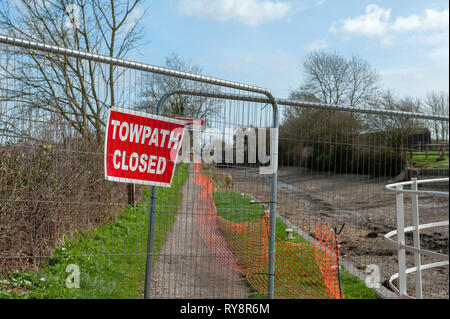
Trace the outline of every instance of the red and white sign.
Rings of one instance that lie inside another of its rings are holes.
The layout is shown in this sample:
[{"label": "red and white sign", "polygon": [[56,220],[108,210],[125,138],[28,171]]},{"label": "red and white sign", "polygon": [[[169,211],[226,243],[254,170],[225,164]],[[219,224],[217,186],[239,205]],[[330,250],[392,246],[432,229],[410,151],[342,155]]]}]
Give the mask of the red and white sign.
[{"label": "red and white sign", "polygon": [[121,108],[110,108],[108,115],[105,143],[105,178],[110,181],[170,187],[173,177],[179,151],[183,139],[185,122],[174,119]]}]

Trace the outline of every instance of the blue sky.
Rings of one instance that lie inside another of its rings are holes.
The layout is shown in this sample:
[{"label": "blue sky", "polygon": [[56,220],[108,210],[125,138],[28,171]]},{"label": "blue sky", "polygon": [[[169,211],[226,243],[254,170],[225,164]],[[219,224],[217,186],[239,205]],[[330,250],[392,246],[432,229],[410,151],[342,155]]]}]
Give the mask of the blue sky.
[{"label": "blue sky", "polygon": [[147,2],[148,12],[143,22],[145,30],[144,45],[140,46],[134,58],[155,65],[163,65],[166,57],[173,52],[201,66],[205,74],[221,78],[265,87],[281,98],[287,97],[290,91],[298,87],[302,80],[301,61],[309,51],[318,48],[335,51],[344,56],[358,55],[368,61],[379,73],[382,79],[382,87],[391,89],[401,96],[408,95],[424,98],[430,90],[444,90],[448,92],[449,82],[449,1],[392,0],[388,1],[338,0],[169,0]]}]

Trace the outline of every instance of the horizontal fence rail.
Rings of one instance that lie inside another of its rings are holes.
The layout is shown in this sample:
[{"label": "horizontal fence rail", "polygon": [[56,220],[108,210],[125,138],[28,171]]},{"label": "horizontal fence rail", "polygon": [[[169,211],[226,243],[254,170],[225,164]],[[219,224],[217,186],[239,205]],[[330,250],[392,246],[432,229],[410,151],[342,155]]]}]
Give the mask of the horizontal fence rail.
[{"label": "horizontal fence rail", "polygon": [[[279,98],[275,98],[277,105],[284,106],[301,107],[305,108],[320,109],[350,112],[368,114],[390,116],[395,116],[408,117],[427,120],[449,121],[448,117],[440,115],[433,115],[420,113],[396,111],[371,108],[367,108],[344,106],[330,104],[299,101]],[[199,96],[215,98],[229,99],[239,101],[246,101],[258,103],[271,103],[271,100],[267,98],[254,96],[248,96],[240,94],[235,94],[216,92],[210,92],[195,90],[175,90],[167,94],[169,95],[180,94],[184,94],[194,96]]]},{"label": "horizontal fence rail", "polygon": [[[265,103],[263,102],[271,103],[276,102],[280,105],[299,107],[308,107],[322,109],[329,109],[361,113],[398,116],[406,116],[424,119],[449,121],[449,117],[445,116],[388,110],[379,110],[372,108],[360,108],[313,102],[307,102],[285,99],[277,99],[266,89],[237,82],[229,81],[216,78],[173,70],[157,66],[121,59],[70,49],[45,44],[26,40],[19,39],[3,35],[0,35],[0,43],[23,48],[31,49],[88,60],[149,72],[168,76],[172,76],[236,89],[267,95],[268,99],[253,97],[242,98],[237,95],[232,99],[239,100],[250,100],[254,102]],[[208,92],[198,92],[198,95],[204,96],[208,96]],[[193,89],[189,94],[196,95]],[[217,97],[214,93],[211,97]]]},{"label": "horizontal fence rail", "polygon": [[31,49],[61,55],[113,65],[153,73],[196,81],[211,84],[257,93],[266,94],[271,101],[273,98],[269,91],[263,88],[226,80],[195,74],[170,69],[132,61],[124,59],[120,59],[112,57],[100,55],[82,51],[59,47],[31,41],[11,37],[4,35],[0,35],[0,43],[17,47]]}]

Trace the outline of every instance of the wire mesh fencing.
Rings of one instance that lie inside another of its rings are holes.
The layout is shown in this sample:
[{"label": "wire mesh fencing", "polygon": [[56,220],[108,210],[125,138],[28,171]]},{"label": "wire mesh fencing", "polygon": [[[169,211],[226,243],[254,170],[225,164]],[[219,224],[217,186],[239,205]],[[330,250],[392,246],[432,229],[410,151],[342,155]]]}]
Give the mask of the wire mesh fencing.
[{"label": "wire mesh fencing", "polygon": [[[154,113],[163,96],[167,95],[159,112],[166,117],[204,119],[203,129],[190,129],[183,142],[182,153],[171,188],[158,188],[155,213],[153,262],[148,294],[152,298],[358,298],[369,283],[383,297],[394,297],[386,283],[388,276],[396,272],[396,251],[384,242],[383,235],[395,228],[395,196],[384,190],[384,184],[416,177],[448,175],[448,148],[437,152],[429,147],[437,137],[433,128],[448,125],[448,120],[407,113],[350,108],[276,99],[265,89],[194,74],[27,42],[0,36],[0,133],[0,292],[2,297],[79,298],[144,298],[151,192],[149,188],[108,182],[104,178],[104,131],[108,107],[113,106]],[[448,267],[424,273],[424,292],[431,297],[448,296]],[[447,214],[449,201],[426,195],[420,200],[424,223]],[[422,233],[423,244],[448,254],[448,228]],[[134,188],[136,205],[130,205],[130,193]]]},{"label": "wire mesh fencing", "polygon": [[[136,187],[136,206],[129,205],[129,195],[124,186],[105,181],[103,174],[103,143],[107,109],[112,106],[154,113],[158,101],[168,88],[201,89],[207,92],[236,92],[243,89],[254,95],[265,93],[263,89],[175,70],[170,70],[27,41],[3,37],[5,45],[1,46],[1,176],[0,253],[2,297],[83,298],[138,298],[143,297],[150,200],[150,189]],[[201,266],[196,264],[187,272],[177,272],[174,278],[168,277],[164,283],[175,290],[153,284],[157,289],[151,296],[177,297],[180,278],[197,278],[188,291],[188,296],[196,296],[196,290],[203,297],[227,296],[231,298],[249,296],[235,290],[227,267],[217,268],[212,255],[198,241],[190,250],[183,245],[187,241],[177,241],[175,252],[170,250],[170,237],[178,226],[194,209],[190,204],[195,193],[192,180],[194,172],[189,165],[179,164],[171,189],[159,189],[156,210],[155,265],[166,256],[177,259],[203,259]],[[177,116],[207,119],[211,113],[220,118],[219,113],[229,107],[222,100],[199,97],[174,96],[167,101],[161,113],[172,118]],[[219,271],[228,288],[226,295],[222,293],[224,283],[210,282],[203,286],[199,277],[215,278]],[[185,238],[198,229],[194,228],[184,234]],[[235,279],[241,284],[241,277]]]},{"label": "wire mesh fencing", "polygon": [[[279,194],[278,212],[307,233],[317,220],[325,221],[338,228],[345,225],[340,235],[341,255],[343,260],[347,261],[369,281],[376,278],[378,292],[386,297],[393,297],[389,292],[388,278],[398,270],[396,251],[387,245],[383,235],[396,228],[395,195],[385,191],[384,186],[392,182],[407,181],[414,177],[421,179],[448,176],[448,151],[444,151],[445,143],[434,145],[436,140],[441,140],[446,138],[433,132],[432,127],[447,125],[448,119],[429,119],[419,114],[380,113],[372,114],[367,110],[357,108],[344,110],[339,107],[320,108],[312,103],[311,107],[288,107],[284,110],[286,119],[280,127],[279,168],[278,174]],[[448,211],[448,198],[436,196],[422,196],[420,200],[421,222],[427,223],[446,219]],[[425,296],[436,298],[448,295],[448,266],[424,273],[426,284],[424,288]],[[422,245],[448,254],[448,228],[443,227],[437,231],[429,231],[421,234]],[[434,155],[424,152],[428,146],[434,149]],[[412,224],[410,213],[405,223],[406,227]],[[440,186],[436,184],[430,188],[448,188],[448,184]],[[411,208],[411,199],[406,195],[407,206]],[[413,267],[411,254],[409,258],[409,267]]]},{"label": "wire mesh fencing", "polygon": [[[123,232],[141,234],[146,230],[141,225],[122,222],[126,212],[137,215],[137,209],[129,209],[126,186],[104,181],[103,156],[104,124],[107,109],[113,98],[118,104],[135,109],[143,89],[136,85],[140,72],[119,68],[113,70],[114,84],[112,90],[105,79],[110,66],[81,59],[72,59],[22,47],[2,46],[0,57],[0,190],[0,272],[3,278],[1,290],[3,297],[19,297],[29,292],[36,297],[68,297],[91,298],[110,296],[126,297],[139,297],[140,283],[139,275],[134,272],[126,274],[124,268],[117,274],[107,269],[110,263],[122,264],[126,261],[139,263],[142,258],[138,240],[124,237]],[[137,187],[136,195],[142,201],[145,197],[145,190]],[[128,291],[122,291],[117,284],[117,276],[121,277],[122,285],[129,287]],[[96,245],[98,239],[104,245]]]}]

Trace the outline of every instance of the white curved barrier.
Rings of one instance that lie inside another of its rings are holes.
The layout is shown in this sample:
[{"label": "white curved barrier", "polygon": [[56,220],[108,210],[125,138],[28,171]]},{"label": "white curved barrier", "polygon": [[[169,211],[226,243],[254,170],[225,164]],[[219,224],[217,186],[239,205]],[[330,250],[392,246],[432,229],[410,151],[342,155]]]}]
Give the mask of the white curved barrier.
[{"label": "white curved barrier", "polygon": [[[449,256],[447,255],[420,248],[420,230],[435,227],[449,226],[449,220],[424,224],[420,225],[419,219],[418,196],[422,194],[429,194],[449,197],[449,192],[429,191],[418,191],[418,185],[421,184],[443,182],[448,182],[450,178],[443,178],[423,180],[419,181],[414,177],[411,181],[391,184],[384,186],[387,190],[396,192],[396,205],[397,229],[388,233],[384,236],[388,243],[396,247],[398,251],[398,272],[390,277],[389,282],[390,287],[402,298],[422,298],[422,280],[421,271],[437,267],[445,266],[449,264]],[[412,219],[413,225],[409,227],[404,227],[404,207],[403,194],[411,194],[412,204]],[[415,273],[415,297],[408,295],[406,282],[408,273]],[[414,267],[406,269],[406,251],[414,253]],[[442,261],[421,265],[421,255],[426,255]],[[405,244],[405,233],[413,231],[413,240],[414,246]],[[399,284],[399,288],[395,287],[393,281],[398,278]],[[409,191],[402,188],[408,185],[412,186]],[[392,239],[393,236],[397,236],[397,240]]]}]

